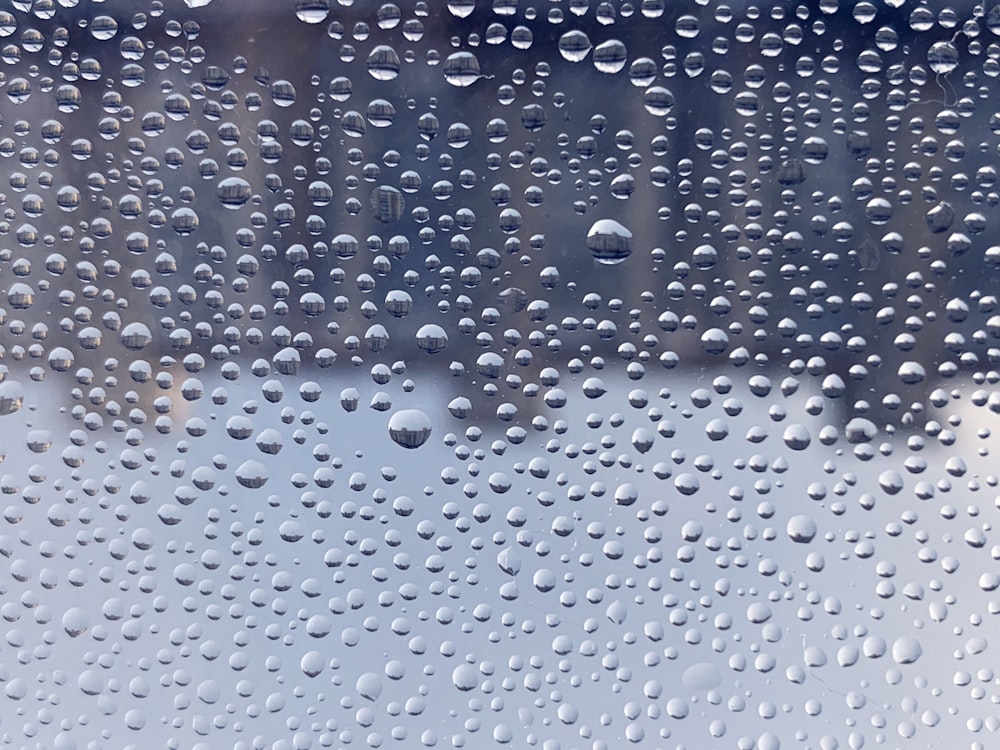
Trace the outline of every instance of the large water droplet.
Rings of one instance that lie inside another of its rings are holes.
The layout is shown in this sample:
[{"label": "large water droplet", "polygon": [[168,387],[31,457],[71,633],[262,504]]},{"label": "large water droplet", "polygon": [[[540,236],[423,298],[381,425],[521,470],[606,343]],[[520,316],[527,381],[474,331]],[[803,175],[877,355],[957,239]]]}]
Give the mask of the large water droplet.
[{"label": "large water droplet", "polygon": [[256,489],[264,486],[268,480],[269,474],[264,464],[256,460],[251,459],[244,462],[236,469],[235,476],[239,484],[249,489]]},{"label": "large water droplet", "polygon": [[632,244],[633,233],[615,219],[602,219],[595,222],[588,231],[586,241],[587,248],[598,262],[607,265],[612,265],[620,263],[630,256],[633,250]]},{"label": "large water droplet", "polygon": [[590,52],[592,48],[591,42],[586,33],[580,30],[573,30],[565,33],[560,37],[558,44],[559,51],[563,58],[571,62],[579,62],[585,59]]},{"label": "large water droplet", "polygon": [[474,666],[467,663],[463,663],[454,668],[452,674],[452,684],[460,691],[467,692],[475,689],[479,683],[477,672]]},{"label": "large water droplet", "polygon": [[935,74],[942,75],[946,75],[954,70],[958,65],[959,60],[958,51],[955,45],[948,41],[941,41],[933,44],[930,48],[927,55],[928,63],[931,69]]},{"label": "large water droplet", "polygon": [[73,637],[77,637],[81,635],[89,628],[90,620],[87,610],[81,607],[70,607],[64,614],[62,620],[62,625],[67,634]]},{"label": "large water droplet", "polygon": [[330,10],[330,4],[329,0],[296,0],[295,9],[296,17],[301,21],[308,24],[318,24],[323,22],[328,17]]},{"label": "large water droplet", "polygon": [[628,61],[628,54],[625,44],[619,40],[613,39],[599,44],[593,51],[593,59],[594,65],[600,72],[608,74],[615,74],[623,70]]},{"label": "large water droplet", "polygon": [[468,51],[461,51],[449,55],[444,62],[443,71],[446,81],[453,86],[460,87],[469,87],[481,78],[479,60],[474,54]]},{"label": "large water droplet", "polygon": [[898,638],[893,642],[892,649],[892,658],[898,664],[911,664],[917,661],[922,655],[922,646],[919,640],[911,636],[903,636]]},{"label": "large water droplet", "polygon": [[245,205],[252,195],[252,188],[249,182],[241,178],[235,177],[227,177],[218,184],[217,188],[217,192],[220,204],[229,209],[237,209]]},{"label": "large water droplet", "polygon": [[383,682],[381,676],[374,672],[366,672],[357,679],[356,685],[356,689],[359,695],[368,700],[372,701],[376,701],[382,693],[383,687]]},{"label": "large water droplet", "polygon": [[791,540],[798,543],[809,543],[814,539],[817,533],[817,526],[815,521],[811,517],[804,515],[797,515],[790,517],[787,523],[786,532]]},{"label": "large water droplet", "polygon": [[425,324],[419,328],[416,334],[416,343],[421,350],[430,354],[439,352],[448,347],[448,336],[444,328],[437,324]]},{"label": "large water droplet", "polygon": [[19,381],[13,380],[5,380],[0,383],[0,416],[10,415],[20,410],[24,401],[24,387]]},{"label": "large water droplet", "polygon": [[388,425],[389,435],[394,442],[405,448],[412,449],[419,448],[429,439],[432,429],[432,422],[426,413],[417,409],[404,409],[394,413],[390,418]]}]

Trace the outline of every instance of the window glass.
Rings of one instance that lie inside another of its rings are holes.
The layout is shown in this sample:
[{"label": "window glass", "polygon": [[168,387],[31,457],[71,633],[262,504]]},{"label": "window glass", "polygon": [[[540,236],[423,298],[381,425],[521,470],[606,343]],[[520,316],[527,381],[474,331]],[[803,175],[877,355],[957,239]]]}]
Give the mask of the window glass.
[{"label": "window glass", "polygon": [[1000,410],[997,189],[1000,6],[972,2],[625,0],[9,0],[0,7],[0,698],[0,743],[23,748],[443,748],[836,750],[881,747],[989,747],[999,725],[994,620],[1000,609],[993,430]]}]

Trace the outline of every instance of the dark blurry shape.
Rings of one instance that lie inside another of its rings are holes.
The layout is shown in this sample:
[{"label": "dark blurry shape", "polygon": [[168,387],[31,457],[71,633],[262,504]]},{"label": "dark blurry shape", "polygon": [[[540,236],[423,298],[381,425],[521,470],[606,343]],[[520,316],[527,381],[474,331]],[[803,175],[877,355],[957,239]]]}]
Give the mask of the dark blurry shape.
[{"label": "dark blurry shape", "polygon": [[390,186],[382,185],[372,190],[369,197],[369,204],[376,220],[384,224],[394,223],[401,219],[405,208],[405,200],[402,193],[397,189]]}]

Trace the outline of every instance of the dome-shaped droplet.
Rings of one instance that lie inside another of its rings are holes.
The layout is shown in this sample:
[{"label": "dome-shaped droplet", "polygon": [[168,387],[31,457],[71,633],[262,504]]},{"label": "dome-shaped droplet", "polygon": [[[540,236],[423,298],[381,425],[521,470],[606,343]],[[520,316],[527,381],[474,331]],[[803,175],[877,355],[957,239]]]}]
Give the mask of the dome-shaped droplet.
[{"label": "dome-shaped droplet", "polygon": [[586,378],[582,386],[582,389],[586,397],[590,399],[595,399],[599,398],[607,392],[607,387],[602,379],[596,377]]},{"label": "dome-shaped droplet", "polygon": [[416,334],[416,343],[421,350],[430,354],[440,352],[448,346],[448,336],[444,328],[437,324],[425,324],[419,328]]},{"label": "dome-shaped droplet", "polygon": [[800,543],[809,543],[814,539],[817,533],[817,526],[815,521],[811,517],[804,515],[797,515],[789,518],[786,528],[786,533],[792,541]]},{"label": "dome-shaped droplet", "polygon": [[377,45],[372,50],[367,59],[367,69],[372,78],[381,81],[389,81],[395,79],[399,74],[401,65],[399,57],[395,49],[387,45]]},{"label": "dome-shaped droplet", "polygon": [[558,42],[558,49],[563,58],[570,62],[579,62],[585,59],[592,49],[592,45],[587,34],[580,30],[573,30],[565,33],[561,36]]},{"label": "dome-shaped droplet", "polygon": [[793,450],[799,451],[804,450],[809,447],[811,440],[811,436],[808,429],[804,424],[797,423],[786,426],[783,436],[783,440],[786,446]]},{"label": "dome-shaped droplet", "polygon": [[472,414],[472,404],[471,400],[464,396],[460,396],[451,400],[448,405],[449,412],[455,417],[459,419],[465,419]]},{"label": "dome-shaped droplet", "polygon": [[356,689],[359,695],[368,700],[372,701],[376,701],[382,693],[383,685],[382,678],[376,672],[368,672],[361,675],[357,680],[356,685]]},{"label": "dome-shaped droplet", "polygon": [[903,636],[896,639],[893,644],[891,653],[894,661],[898,664],[911,664],[917,661],[922,655],[922,646],[919,640],[911,636]]},{"label": "dome-shaped droplet", "polygon": [[134,351],[141,350],[151,343],[153,337],[149,327],[144,323],[136,321],[126,325],[121,329],[120,338],[122,345],[127,349]]},{"label": "dome-shaped droplet", "polygon": [[220,204],[224,207],[230,209],[237,209],[246,204],[251,197],[253,192],[250,183],[243,179],[238,177],[228,177],[217,184],[217,193]]},{"label": "dome-shaped droplet", "polygon": [[460,87],[469,87],[481,77],[479,60],[474,54],[468,51],[460,51],[450,55],[446,58],[442,67],[446,81],[453,86]]},{"label": "dome-shaped droplet", "polygon": [[296,0],[295,9],[295,13],[298,20],[308,24],[318,24],[323,22],[328,16],[330,12],[330,0]]},{"label": "dome-shaped droplet", "polygon": [[300,667],[303,673],[309,677],[316,677],[322,672],[326,665],[326,659],[322,653],[316,650],[312,650],[304,654],[300,660]]},{"label": "dome-shaped droplet", "polygon": [[393,441],[404,448],[413,449],[420,447],[429,439],[432,429],[432,422],[426,413],[417,409],[404,409],[394,413],[390,418],[388,426],[389,434]]},{"label": "dome-shaped droplet", "polygon": [[240,485],[249,489],[256,489],[264,486],[268,480],[269,476],[268,472],[263,463],[252,459],[244,462],[236,469],[235,475],[237,480]]},{"label": "dome-shaped droplet", "polygon": [[614,495],[615,504],[621,506],[632,506],[638,499],[639,493],[637,487],[631,483],[623,483],[616,488]]},{"label": "dome-shaped droplet", "polygon": [[613,265],[623,262],[632,252],[632,232],[616,220],[610,219],[602,219],[594,222],[587,234],[586,244],[594,258],[600,263],[607,265]]},{"label": "dome-shaped droplet", "polygon": [[404,317],[409,314],[413,307],[413,301],[410,294],[402,290],[390,290],[386,295],[384,303],[385,310],[395,317]]},{"label": "dome-shaped droplet", "polygon": [[454,668],[452,674],[452,682],[455,688],[461,691],[466,692],[473,690],[478,686],[479,682],[477,673],[474,666],[467,663],[463,663]]},{"label": "dome-shaped droplet", "polygon": [[632,445],[639,453],[643,454],[649,451],[653,446],[655,439],[655,435],[650,429],[639,427],[633,433],[631,440]]},{"label": "dome-shaped droplet", "polygon": [[63,629],[72,637],[76,637],[84,633],[89,628],[89,616],[86,609],[82,607],[70,607],[64,614],[62,620]]},{"label": "dome-shaped droplet", "polygon": [[261,452],[272,455],[277,455],[281,450],[283,446],[283,438],[280,432],[273,428],[266,428],[259,433],[255,439],[256,446]]},{"label": "dome-shaped droplet", "polygon": [[927,56],[929,66],[934,73],[938,75],[946,75],[952,72],[958,66],[959,60],[958,49],[951,41],[941,41],[933,44],[928,51]]},{"label": "dome-shaped droplet", "polygon": [[6,380],[0,383],[0,416],[4,416],[12,414],[21,409],[24,399],[24,390],[23,386],[19,381],[13,380]]},{"label": "dome-shaped droplet", "polygon": [[608,74],[615,74],[623,70],[628,61],[628,53],[624,43],[616,39],[612,39],[598,45],[593,51],[593,64],[600,72]]}]

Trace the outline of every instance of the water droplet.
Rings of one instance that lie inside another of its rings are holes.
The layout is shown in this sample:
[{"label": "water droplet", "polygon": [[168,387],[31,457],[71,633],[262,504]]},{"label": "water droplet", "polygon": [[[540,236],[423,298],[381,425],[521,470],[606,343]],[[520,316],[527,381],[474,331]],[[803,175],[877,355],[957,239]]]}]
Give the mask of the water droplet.
[{"label": "water droplet", "polygon": [[627,608],[622,601],[617,599],[608,606],[606,612],[606,616],[610,621],[616,625],[620,625],[624,623],[627,618]]},{"label": "water droplet", "polygon": [[622,262],[632,254],[632,232],[615,220],[609,219],[602,219],[595,222],[588,231],[586,241],[587,248],[598,262],[607,265],[614,265]]},{"label": "water droplet", "polygon": [[786,528],[786,533],[792,541],[799,543],[809,543],[814,539],[817,533],[817,526],[815,521],[811,517],[804,515],[796,515],[789,518]]},{"label": "water droplet", "polygon": [[651,450],[655,441],[655,434],[651,431],[645,428],[636,428],[632,435],[631,442],[633,446],[640,454],[644,454]]},{"label": "water droplet", "polygon": [[588,399],[597,399],[604,395],[607,391],[607,387],[602,379],[596,377],[586,378],[581,388]]},{"label": "water droplet", "polygon": [[276,455],[280,452],[284,445],[283,438],[280,432],[273,428],[265,428],[256,437],[255,442],[259,450],[265,454]]},{"label": "water droplet", "polygon": [[443,350],[448,347],[448,337],[444,328],[437,324],[425,324],[419,328],[416,334],[416,343],[421,350],[430,354],[434,354]]},{"label": "water droplet", "polygon": [[432,429],[431,419],[423,411],[416,409],[404,409],[394,413],[390,418],[388,428],[391,439],[397,444],[405,448],[412,449],[419,448],[429,439]]},{"label": "water droplet", "polygon": [[955,218],[955,211],[951,204],[943,201],[937,204],[927,211],[926,216],[927,227],[934,233],[942,233],[951,228]]},{"label": "water droplet", "polygon": [[624,43],[616,39],[611,39],[596,46],[593,50],[593,60],[595,68],[604,74],[616,74],[623,70],[628,61],[628,53]]},{"label": "water droplet", "polygon": [[120,338],[122,345],[127,349],[133,351],[138,351],[146,347],[152,342],[153,338],[152,334],[148,326],[144,323],[136,321],[126,325],[121,329]]},{"label": "water droplet", "polygon": [[954,44],[942,41],[934,43],[929,49],[927,57],[929,66],[934,73],[940,75],[946,75],[950,73],[957,67],[959,62],[958,51]]},{"label": "water droplet", "polygon": [[614,495],[615,504],[621,506],[632,506],[638,499],[639,492],[637,487],[631,483],[623,483],[616,488]]},{"label": "water droplet", "polygon": [[381,676],[374,672],[366,672],[357,679],[356,686],[357,693],[369,701],[377,701],[381,694],[383,689],[383,682]]},{"label": "water droplet", "polygon": [[257,489],[262,487],[267,483],[269,476],[268,472],[264,464],[256,460],[251,459],[244,462],[235,470],[235,477],[240,485],[249,489]]},{"label": "water droplet", "polygon": [[443,71],[446,81],[454,87],[469,87],[481,78],[479,59],[472,53],[468,51],[461,51],[449,55],[444,62]]},{"label": "water droplet", "polygon": [[878,435],[878,429],[874,423],[870,420],[865,418],[856,417],[851,419],[847,424],[845,428],[845,436],[849,443],[855,444],[871,442]]},{"label": "water droplet", "polygon": [[904,480],[901,474],[894,469],[888,469],[879,474],[878,479],[879,486],[888,494],[893,495],[897,494],[904,488],[905,484]]},{"label": "water droplet", "polygon": [[911,664],[917,661],[922,655],[922,647],[920,641],[911,636],[903,636],[898,638],[893,642],[892,649],[892,658],[898,664]]},{"label": "water droplet", "polygon": [[366,62],[368,71],[372,78],[379,81],[389,81],[395,79],[399,74],[401,66],[400,60],[395,49],[387,45],[376,45],[369,54]]},{"label": "water droplet", "polygon": [[479,685],[479,680],[474,666],[470,664],[464,663],[454,667],[452,674],[452,682],[455,688],[466,693],[473,690]]},{"label": "water droplet", "polygon": [[787,426],[783,435],[783,440],[786,446],[793,450],[799,451],[807,449],[811,442],[811,436],[809,430],[804,425],[796,423]]},{"label": "water droplet", "polygon": [[666,705],[666,713],[672,718],[677,720],[686,718],[690,712],[690,708],[686,701],[680,698],[675,697],[670,699]]},{"label": "water droplet", "polygon": [[926,371],[922,364],[916,361],[905,361],[899,367],[897,373],[899,378],[904,384],[913,385],[923,382],[926,376]]},{"label": "water droplet", "polygon": [[74,638],[83,634],[90,627],[90,619],[86,610],[81,607],[70,607],[64,614],[62,620],[62,625],[67,634]]},{"label": "water droplet", "polygon": [[4,416],[12,414],[20,410],[24,401],[24,387],[21,382],[14,380],[5,380],[0,383],[0,416]]},{"label": "water droplet", "polygon": [[217,192],[219,201],[226,209],[237,209],[246,204],[252,196],[252,188],[249,182],[241,178],[235,177],[228,177],[218,183]]},{"label": "water droplet", "polygon": [[584,60],[593,48],[589,38],[586,33],[580,30],[573,30],[565,33],[561,36],[557,45],[560,53],[565,60],[572,62],[580,62]]},{"label": "water droplet", "polygon": [[330,11],[330,5],[329,0],[296,0],[295,9],[295,13],[298,20],[308,24],[319,24],[326,20]]}]

